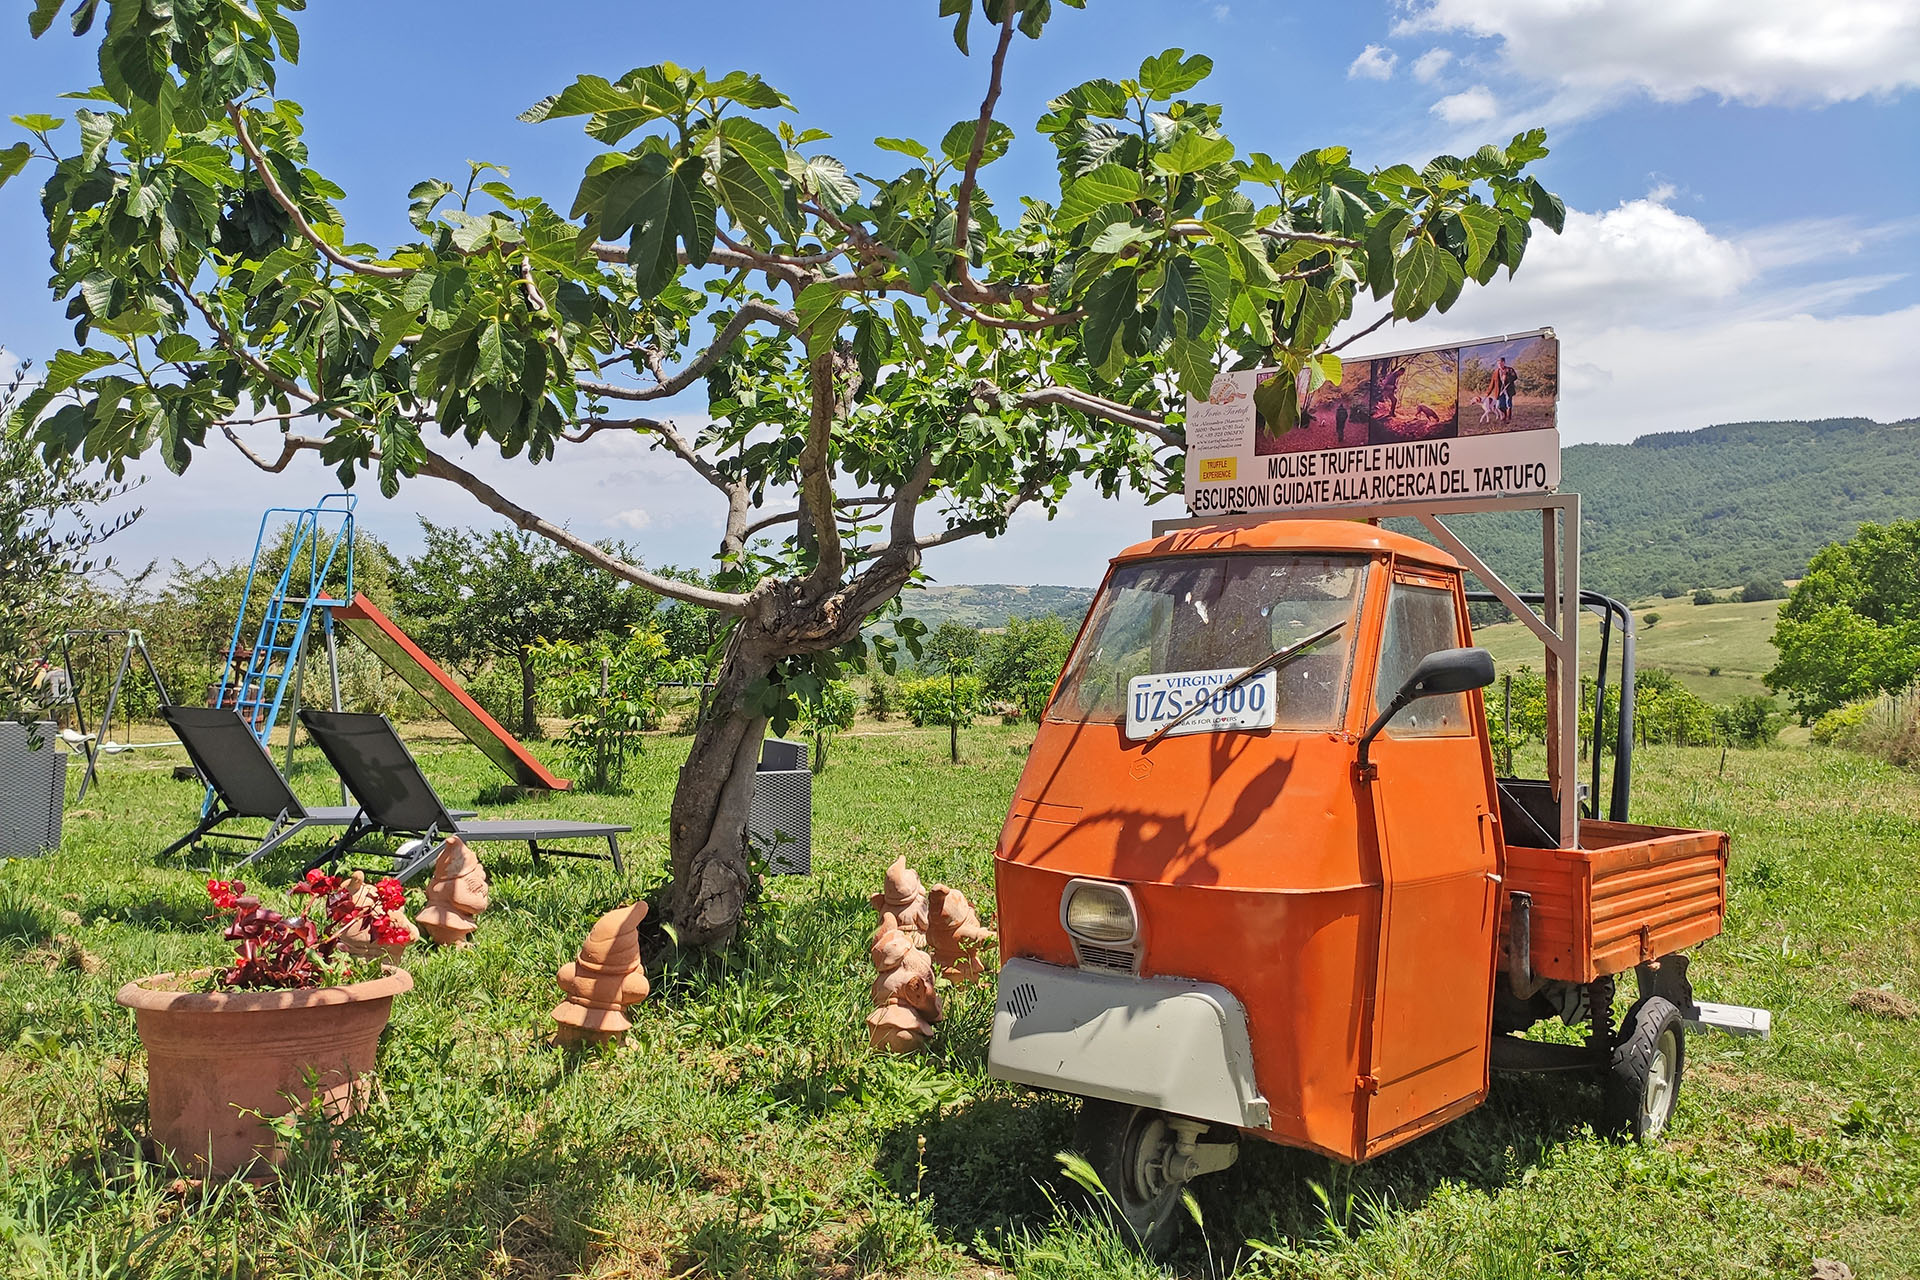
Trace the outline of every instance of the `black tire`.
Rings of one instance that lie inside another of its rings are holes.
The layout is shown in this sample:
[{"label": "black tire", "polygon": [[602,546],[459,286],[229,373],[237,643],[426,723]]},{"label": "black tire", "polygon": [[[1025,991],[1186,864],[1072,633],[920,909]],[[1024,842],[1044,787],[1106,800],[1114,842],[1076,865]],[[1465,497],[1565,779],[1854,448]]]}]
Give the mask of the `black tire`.
[{"label": "black tire", "polygon": [[1185,1183],[1155,1178],[1153,1167],[1159,1155],[1171,1150],[1174,1136],[1165,1123],[1168,1117],[1160,1111],[1090,1097],[1083,1101],[1076,1132],[1076,1145],[1096,1172],[1117,1210],[1143,1252],[1153,1256],[1163,1255],[1178,1237],[1182,1217],[1178,1212]]},{"label": "black tire", "polygon": [[1606,1120],[1610,1131],[1641,1143],[1654,1142],[1664,1132],[1675,1110],[1684,1072],[1685,1054],[1685,1026],[1679,1010],[1665,997],[1651,996],[1631,1008],[1621,1035],[1612,1052],[1606,1087]]}]

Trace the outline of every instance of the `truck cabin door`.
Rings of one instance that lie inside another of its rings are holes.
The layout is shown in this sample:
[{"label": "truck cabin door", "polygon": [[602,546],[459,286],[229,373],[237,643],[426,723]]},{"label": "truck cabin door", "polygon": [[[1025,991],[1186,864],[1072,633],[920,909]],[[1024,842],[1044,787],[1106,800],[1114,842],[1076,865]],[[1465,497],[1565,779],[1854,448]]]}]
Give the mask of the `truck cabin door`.
[{"label": "truck cabin door", "polygon": [[[1417,700],[1397,715],[1371,748],[1379,777],[1370,785],[1379,839],[1382,897],[1372,1036],[1372,1098],[1367,1108],[1366,1138],[1370,1151],[1397,1144],[1477,1104],[1486,1094],[1496,923],[1497,862],[1479,725],[1480,695],[1476,693]],[[1465,644],[1463,608],[1454,577],[1400,568],[1389,588],[1369,721],[1386,705],[1425,654]]]}]

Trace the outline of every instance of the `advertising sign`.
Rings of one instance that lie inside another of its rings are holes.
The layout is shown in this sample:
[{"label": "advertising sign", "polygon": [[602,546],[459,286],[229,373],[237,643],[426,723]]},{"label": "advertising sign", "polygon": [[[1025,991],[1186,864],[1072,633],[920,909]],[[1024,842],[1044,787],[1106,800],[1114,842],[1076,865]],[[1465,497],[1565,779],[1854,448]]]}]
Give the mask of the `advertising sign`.
[{"label": "advertising sign", "polygon": [[1283,430],[1259,412],[1254,391],[1278,372],[1260,368],[1218,374],[1206,400],[1187,399],[1186,500],[1195,516],[1406,502],[1410,503],[1553,492],[1561,482],[1557,425],[1558,342],[1551,328],[1446,347],[1392,353],[1344,362],[1340,383],[1326,383],[1300,399],[1297,425]]}]

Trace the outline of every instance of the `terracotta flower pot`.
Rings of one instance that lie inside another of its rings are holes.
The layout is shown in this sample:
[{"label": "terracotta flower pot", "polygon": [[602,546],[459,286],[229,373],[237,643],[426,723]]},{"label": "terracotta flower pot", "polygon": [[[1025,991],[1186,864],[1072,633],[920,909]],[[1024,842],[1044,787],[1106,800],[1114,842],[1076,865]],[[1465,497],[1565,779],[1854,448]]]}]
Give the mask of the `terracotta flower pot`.
[{"label": "terracotta flower pot", "polygon": [[318,1074],[319,1091],[330,1112],[342,1117],[358,1113],[367,1103],[367,1088],[358,1078],[373,1070],[379,1036],[389,1020],[393,998],[413,987],[409,973],[386,965],[383,976],[342,986],[299,990],[205,992],[185,990],[213,971],[157,975],[128,982],[115,996],[118,1003],[136,1010],[137,1029],[148,1054],[150,1133],[157,1146],[209,1176],[224,1177],[240,1171],[259,1158],[276,1165],[285,1158],[263,1117],[280,1117],[311,1098],[304,1081],[309,1067]]}]

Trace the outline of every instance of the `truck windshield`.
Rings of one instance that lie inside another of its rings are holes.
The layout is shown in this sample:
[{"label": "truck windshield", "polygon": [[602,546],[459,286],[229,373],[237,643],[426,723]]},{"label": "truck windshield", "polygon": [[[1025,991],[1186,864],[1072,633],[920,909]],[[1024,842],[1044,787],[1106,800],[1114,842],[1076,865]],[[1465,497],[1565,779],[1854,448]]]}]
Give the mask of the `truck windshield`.
[{"label": "truck windshield", "polygon": [[1322,729],[1338,727],[1345,713],[1355,612],[1360,602],[1367,561],[1365,556],[1304,553],[1236,553],[1137,562],[1117,568],[1096,603],[1047,715],[1050,719],[1084,723],[1121,723],[1126,716],[1128,682],[1140,675],[1247,668],[1285,646],[1339,621],[1349,624],[1278,669],[1275,728]]}]

